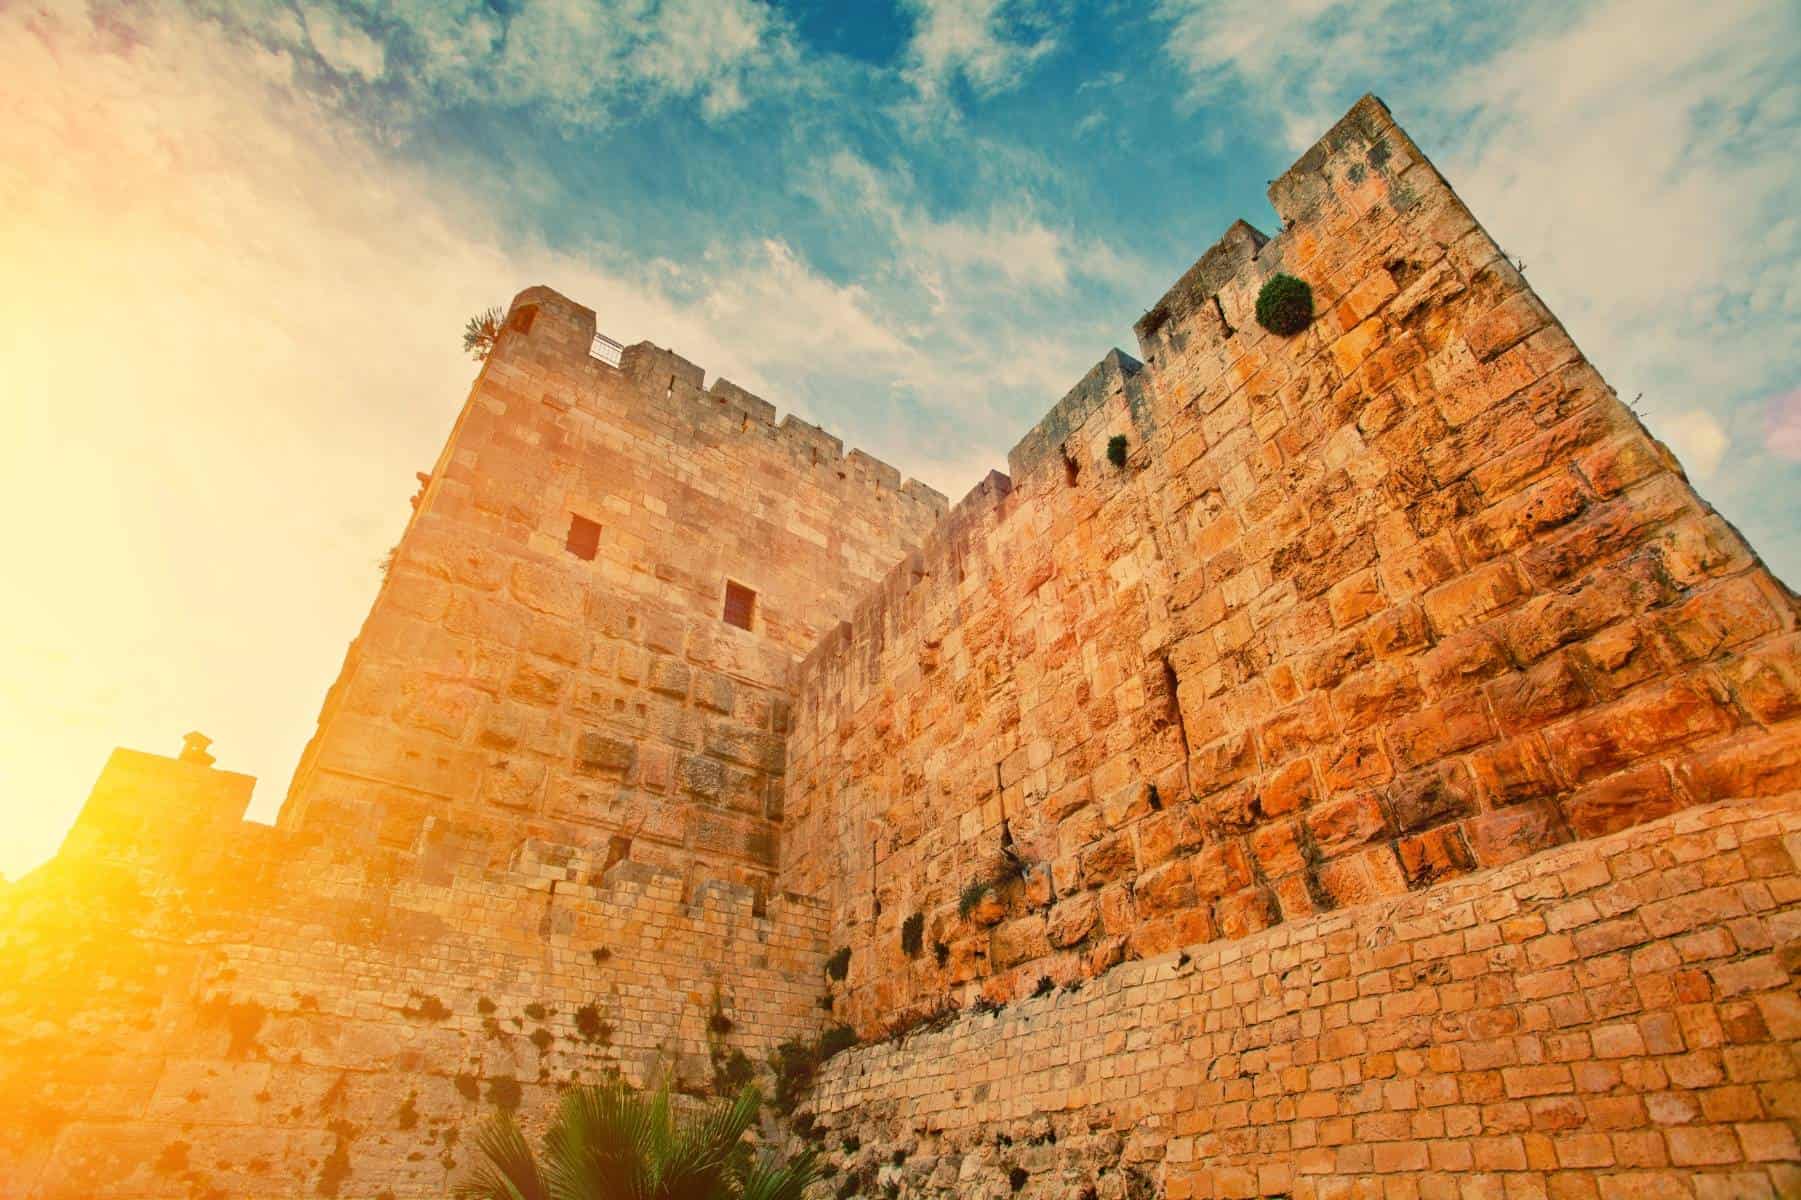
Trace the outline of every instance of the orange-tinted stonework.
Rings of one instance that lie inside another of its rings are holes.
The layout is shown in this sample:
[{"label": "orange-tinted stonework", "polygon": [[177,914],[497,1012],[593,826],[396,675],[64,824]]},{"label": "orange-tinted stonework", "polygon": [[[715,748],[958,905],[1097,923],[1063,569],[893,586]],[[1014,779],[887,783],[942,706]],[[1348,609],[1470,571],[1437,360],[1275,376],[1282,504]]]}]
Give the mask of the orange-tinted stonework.
[{"label": "orange-tinted stonework", "polygon": [[[468,1160],[467,1131],[492,1104],[539,1115],[563,1083],[608,1068],[703,1093],[724,1061],[847,1022],[866,1042],[827,1061],[789,1136],[824,1130],[834,1172],[820,1195],[1112,1197],[1753,1197],[1800,1193],[1801,649],[1796,599],[1691,488],[1379,102],[1367,97],[1271,188],[1280,235],[1237,224],[1138,323],[1140,361],[1114,350],[956,507],[810,426],[648,344],[593,356],[594,315],[544,288],[522,293],[423,492],[274,829],[238,822],[249,785],[199,762],[120,752],[59,858],[0,894],[0,1193],[33,1196],[439,1196]],[[1311,284],[1314,321],[1286,338],[1257,327],[1257,292],[1278,271]]]}]

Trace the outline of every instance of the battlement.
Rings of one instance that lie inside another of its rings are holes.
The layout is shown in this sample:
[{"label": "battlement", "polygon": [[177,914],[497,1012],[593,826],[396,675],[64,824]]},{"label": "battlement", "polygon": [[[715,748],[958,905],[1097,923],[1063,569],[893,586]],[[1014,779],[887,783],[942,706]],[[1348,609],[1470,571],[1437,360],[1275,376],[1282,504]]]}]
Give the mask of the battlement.
[{"label": "battlement", "polygon": [[779,418],[776,406],[720,375],[706,385],[706,369],[675,352],[645,341],[621,347],[617,367],[592,354],[598,325],[595,312],[549,288],[536,285],[520,292],[507,310],[505,352],[517,352],[520,341],[596,373],[617,373],[637,383],[641,397],[701,431],[754,439],[781,449],[796,463],[817,468],[817,477],[893,493],[903,504],[941,513],[949,506],[946,497],[920,481],[904,477],[898,469],[858,448],[846,452],[842,440],[792,414]]},{"label": "battlement", "polygon": [[[904,604],[913,587],[966,561],[970,534],[991,510],[996,524],[1007,519],[998,502],[1016,488],[1084,466],[1104,468],[1088,423],[1110,423],[1107,435],[1130,428],[1139,442],[1157,435],[1150,373],[1173,357],[1207,361],[1205,375],[1190,376],[1184,387],[1201,387],[1227,369],[1262,335],[1255,325],[1255,300],[1262,283],[1298,258],[1330,265],[1316,256],[1345,231],[1345,210],[1327,206],[1330,198],[1363,212],[1376,196],[1370,171],[1394,178],[1404,204],[1420,191],[1448,189],[1376,97],[1367,95],[1269,187],[1270,200],[1286,227],[1273,239],[1239,219],[1179,277],[1133,327],[1144,361],[1113,348],[1008,451],[1009,476],[992,473],[971,491],[909,560],[895,566],[879,586],[871,589],[847,623],[832,631],[804,660],[798,682],[802,714],[857,704],[880,679],[873,671],[863,678],[853,669],[857,647],[880,647],[929,607]],[[1315,283],[1317,301],[1336,296],[1330,277]],[[833,655],[847,658],[836,669],[828,663]],[[1331,217],[1332,227],[1320,228],[1322,212]],[[1411,170],[1423,177],[1404,182],[1401,177]]]}]

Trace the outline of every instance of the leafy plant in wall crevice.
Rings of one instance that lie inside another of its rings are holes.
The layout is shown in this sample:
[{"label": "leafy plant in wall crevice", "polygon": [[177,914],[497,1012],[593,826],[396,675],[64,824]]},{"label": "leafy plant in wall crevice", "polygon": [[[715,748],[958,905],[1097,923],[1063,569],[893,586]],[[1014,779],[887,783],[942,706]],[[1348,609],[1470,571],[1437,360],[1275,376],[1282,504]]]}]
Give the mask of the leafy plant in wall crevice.
[{"label": "leafy plant in wall crevice", "polygon": [[1313,313],[1313,299],[1310,285],[1303,280],[1284,273],[1278,273],[1270,278],[1262,287],[1257,298],[1255,312],[1258,323],[1271,332],[1280,336],[1290,336],[1304,330],[1311,321]]}]

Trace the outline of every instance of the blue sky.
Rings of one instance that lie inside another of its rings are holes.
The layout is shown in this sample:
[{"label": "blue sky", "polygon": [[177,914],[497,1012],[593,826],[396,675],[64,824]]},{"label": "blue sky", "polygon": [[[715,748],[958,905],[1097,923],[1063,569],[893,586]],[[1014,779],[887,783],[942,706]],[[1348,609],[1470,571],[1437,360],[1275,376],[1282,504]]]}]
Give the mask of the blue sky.
[{"label": "blue sky", "polygon": [[12,556],[34,566],[0,590],[0,788],[40,803],[0,860],[13,873],[50,851],[112,744],[169,750],[195,725],[217,737],[222,764],[261,775],[256,812],[272,812],[404,517],[414,472],[433,460],[473,372],[456,345],[463,317],[545,282],[596,308],[606,333],[670,346],[957,498],[1111,345],[1133,349],[1129,324],[1237,217],[1274,232],[1264,187],[1365,90],[1384,98],[1614,383],[1785,579],[1801,579],[1801,358],[1792,347],[1801,301],[1801,9],[1788,0],[1700,5],[1647,0],[1469,5],[1427,0],[1140,0],[1112,2],[641,0],[347,0],[171,4],[13,0],[0,20],[0,270],[7,270],[0,348],[22,401],[18,433],[0,453],[0,503],[31,513]]}]

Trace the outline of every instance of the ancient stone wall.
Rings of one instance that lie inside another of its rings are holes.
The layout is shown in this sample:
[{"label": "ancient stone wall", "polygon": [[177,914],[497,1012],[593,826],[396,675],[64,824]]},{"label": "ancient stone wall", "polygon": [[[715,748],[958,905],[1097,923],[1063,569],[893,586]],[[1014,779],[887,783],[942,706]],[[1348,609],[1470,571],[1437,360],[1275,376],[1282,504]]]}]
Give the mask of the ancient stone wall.
[{"label": "ancient stone wall", "polygon": [[[521,293],[424,488],[297,773],[277,828],[241,822],[249,778],[139,752],[117,753],[58,859],[0,894],[0,1196],[441,1196],[470,1160],[469,1133],[499,1105],[538,1120],[563,1084],[616,1067],[631,1081],[709,1095],[819,1026],[825,920],[818,902],[772,888],[793,664],[943,512],[943,498],[822,432],[721,379],[703,392],[701,368],[646,343],[608,357],[592,313],[541,287]],[[725,621],[727,580],[754,592],[745,629]]]},{"label": "ancient stone wall", "polygon": [[[1801,789],[1796,600],[1689,487],[1673,459],[1620,404],[1488,235],[1377,101],[1365,99],[1270,189],[1285,230],[1270,240],[1240,222],[1137,325],[1145,365],[1114,351],[1012,451],[1012,476],[987,480],[804,663],[789,754],[785,878],[831,903],[834,945],[851,951],[834,1012],[870,1037],[978,998],[1013,999],[1142,958],[1422,888],[1699,803]],[[1280,271],[1311,283],[1316,319],[1292,338],[1264,332],[1253,313],[1262,283]]]},{"label": "ancient stone wall", "polygon": [[[522,292],[421,495],[374,604],[333,688],[282,813],[283,828],[328,833],[337,844],[410,845],[429,819],[493,841],[502,855],[526,835],[577,845],[619,839],[615,853],[694,874],[766,881],[774,860],[790,667],[944,511],[940,496],[793,416],[777,424],[772,406],[721,378],[704,392],[702,368],[646,343],[624,348],[617,366],[594,356],[595,314],[545,288]],[[754,592],[748,629],[724,621],[727,582]]]},{"label": "ancient stone wall", "polygon": [[[1801,673],[1795,599],[1690,488],[1381,105],[1368,97],[1272,187],[1280,236],[1236,224],[1137,325],[1142,361],[1113,351],[956,508],[876,462],[651,345],[592,352],[594,314],[542,288],[522,293],[433,472],[273,828],[241,822],[243,778],[148,754],[117,757],[59,858],[0,893],[0,1195],[53,1196],[440,1196],[470,1160],[467,1131],[496,1105],[539,1117],[564,1083],[608,1069],[697,1091],[838,1019],[872,1043],[831,1059],[798,1116],[830,1131],[835,1195],[1084,1196],[1767,1196],[1797,1190]],[[1313,285],[1314,322],[1291,338],[1264,333],[1252,315],[1261,283],[1280,270]]]},{"label": "ancient stone wall", "polygon": [[1105,975],[831,1059],[813,1096],[841,1195],[980,1198],[1328,1198],[1347,1197],[1772,1200],[1801,1193],[1800,1001],[1791,980],[1801,946],[1801,808],[1791,800],[1714,804],[1406,894],[1122,964]]},{"label": "ancient stone wall", "polygon": [[[403,850],[375,847],[344,853],[287,831],[246,824],[199,840],[163,840],[153,858],[128,845],[121,856],[68,851],[0,895],[0,1195],[74,1200],[87,1197],[443,1196],[472,1160],[469,1136],[500,1107],[539,1121],[566,1083],[616,1068],[634,1082],[709,1095],[737,1055],[759,1066],[776,1044],[817,1027],[825,914],[814,902],[717,880],[692,889],[683,871],[605,857],[605,852],[526,839],[503,864],[451,835]],[[129,765],[194,788],[188,765],[135,753]]]}]

